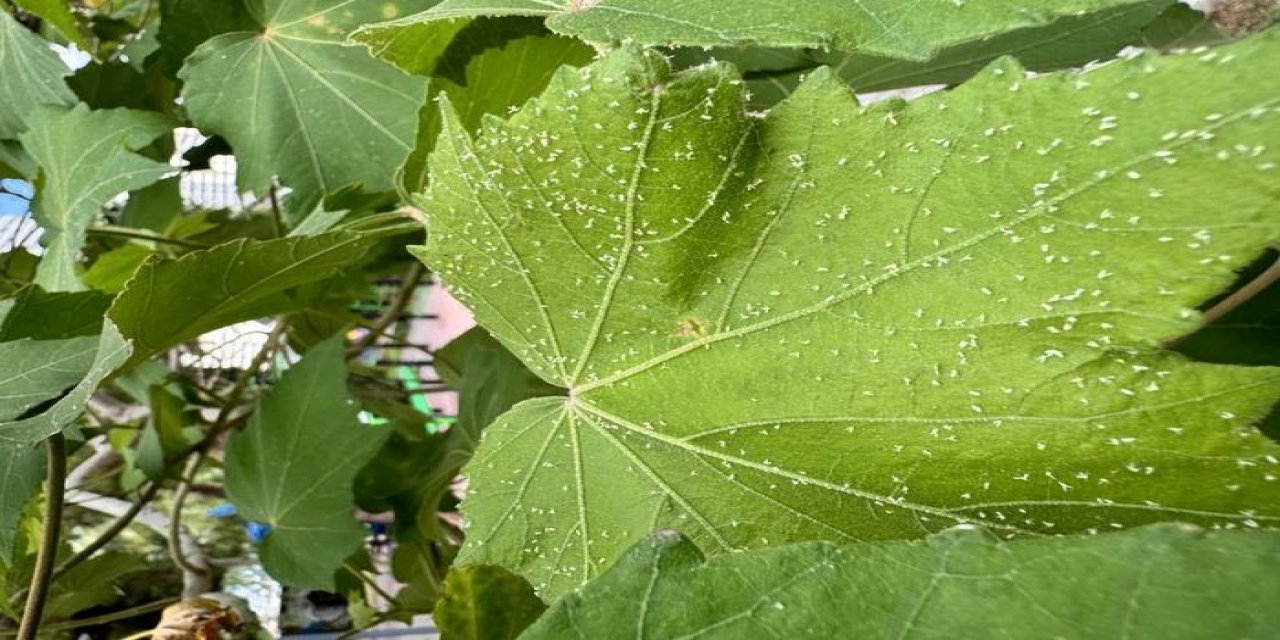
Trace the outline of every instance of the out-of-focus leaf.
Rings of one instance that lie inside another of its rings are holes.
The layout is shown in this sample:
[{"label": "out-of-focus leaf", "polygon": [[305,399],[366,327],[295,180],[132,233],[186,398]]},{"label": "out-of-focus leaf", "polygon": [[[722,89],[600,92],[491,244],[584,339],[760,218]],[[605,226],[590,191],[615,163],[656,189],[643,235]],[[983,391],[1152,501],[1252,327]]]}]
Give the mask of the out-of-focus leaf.
[{"label": "out-of-focus leaf", "polygon": [[72,105],[75,101],[75,96],[62,79],[72,72],[50,48],[47,42],[27,30],[13,19],[7,11],[0,11],[0,60],[4,61],[5,70],[0,75],[0,133],[0,139],[13,139],[27,129],[26,121],[38,105]]},{"label": "out-of-focus leaf", "polygon": [[109,251],[98,257],[81,278],[84,283],[93,289],[108,293],[117,293],[123,289],[129,279],[156,252],[152,249],[132,242]]},{"label": "out-of-focus leaf", "polygon": [[[20,519],[26,504],[39,487],[44,473],[45,454],[42,446],[35,444],[20,444],[6,441],[0,443],[0,574],[13,560],[14,546]],[[6,592],[0,588],[0,595]]]},{"label": "out-of-focus leaf", "polygon": [[951,530],[918,542],[861,543],[842,547],[819,543],[798,544],[706,559],[694,544],[673,531],[660,531],[632,547],[614,568],[579,591],[562,599],[522,637],[531,640],[560,640],[610,638],[803,639],[1088,638],[1259,638],[1269,636],[1280,623],[1280,580],[1273,569],[1280,563],[1280,532],[1204,531],[1183,525],[1167,524],[1093,536],[1047,538],[1000,542],[981,530]]},{"label": "out-of-focus leaf", "polygon": [[171,222],[183,214],[183,204],[180,191],[181,183],[179,175],[158,181],[147,187],[130,193],[128,201],[120,215],[120,225],[163,233]]},{"label": "out-of-focus leaf", "polygon": [[14,0],[15,4],[25,11],[40,18],[57,29],[66,38],[82,50],[87,51],[91,50],[84,37],[79,27],[68,0]]},{"label": "out-of-focus leaf", "polygon": [[174,111],[177,88],[173,80],[163,75],[159,68],[149,67],[140,70],[129,63],[113,61],[104,63],[94,62],[76,71],[66,82],[84,102],[95,109],[124,108],[155,111],[168,114]]},{"label": "out-of-focus leaf", "polygon": [[37,272],[37,282],[50,291],[79,291],[85,288],[77,276],[76,269],[87,230],[99,216],[102,205],[121,192],[146,186],[174,169],[168,165],[150,160],[132,152],[171,130],[172,122],[157,113],[119,109],[90,111],[82,105],[70,110],[56,107],[37,107],[28,120],[29,130],[20,137],[24,147],[40,164],[39,194],[34,206],[37,219],[46,230],[40,241],[47,248]]},{"label": "out-of-focus leaf", "polygon": [[366,531],[352,515],[353,500],[352,483],[358,471],[374,456],[387,436],[387,429],[360,424],[356,405],[346,389],[344,345],[338,337],[314,347],[299,364],[288,370],[255,412],[247,427],[230,438],[224,463],[228,496],[243,517],[272,527],[259,549],[265,569],[276,579],[293,586],[332,590],[334,571],[359,547]]},{"label": "out-of-focus leaf", "polygon": [[40,404],[58,396],[81,380],[93,362],[94,348],[98,341],[96,337],[86,336],[56,340],[39,340],[23,339],[0,343],[0,420],[13,420]]},{"label": "out-of-focus leaf", "polygon": [[150,413],[137,447],[136,466],[152,481],[162,481],[170,469],[169,464],[175,457],[185,452],[190,444],[183,433],[185,402],[161,386],[152,386],[149,393],[149,403]]},{"label": "out-of-focus leaf", "polygon": [[129,553],[109,551],[93,557],[75,566],[53,583],[45,611],[45,618],[52,620],[65,619],[92,607],[110,604],[124,595],[117,584],[122,576],[147,568],[147,564],[143,558]]},{"label": "out-of-focus leaf", "polygon": [[25,338],[48,340],[97,335],[101,330],[103,318],[112,301],[112,296],[96,291],[72,292],[49,292],[33,284],[20,290],[15,297],[13,306],[0,323],[0,341],[10,341]]},{"label": "out-of-focus leaf", "polygon": [[1145,47],[1166,52],[1203,46],[1213,46],[1229,43],[1234,39],[1219,31],[1208,16],[1180,2],[1172,5],[1144,29],[1139,44]]},{"label": "out-of-focus leaf", "polygon": [[444,595],[434,612],[434,618],[443,638],[454,640],[514,640],[547,609],[547,605],[540,599],[526,580],[500,567],[483,565],[457,568],[450,570],[444,583]]},{"label": "out-of-focus leaf", "polygon": [[297,308],[297,301],[287,294],[288,290],[306,283],[325,279],[361,260],[377,238],[372,234],[335,232],[304,238],[287,238],[265,241],[240,240],[208,250],[189,253],[176,260],[158,261],[143,265],[116,299],[108,314],[135,343],[135,353],[129,364],[135,364],[161,351],[213,329],[243,321],[272,315]]},{"label": "out-of-focus leaf", "polygon": [[40,441],[60,431],[82,414],[89,398],[104,379],[124,363],[130,352],[130,345],[110,321],[104,321],[101,335],[98,341],[93,361],[87,372],[78,383],[48,408],[39,414],[21,419],[0,421],[0,442],[21,444]]},{"label": "out-of-focus leaf", "polygon": [[314,210],[324,196],[354,183],[369,193],[394,189],[392,177],[412,148],[417,114],[425,98],[425,82],[371,56],[365,48],[349,46],[345,38],[356,25],[403,12],[409,0],[262,0],[253,12],[258,24],[249,29],[221,34],[199,46],[187,60],[180,75],[186,84],[183,95],[188,112],[202,130],[225,137],[236,151],[239,188],[263,195],[276,175],[290,189],[290,214],[298,219]]}]

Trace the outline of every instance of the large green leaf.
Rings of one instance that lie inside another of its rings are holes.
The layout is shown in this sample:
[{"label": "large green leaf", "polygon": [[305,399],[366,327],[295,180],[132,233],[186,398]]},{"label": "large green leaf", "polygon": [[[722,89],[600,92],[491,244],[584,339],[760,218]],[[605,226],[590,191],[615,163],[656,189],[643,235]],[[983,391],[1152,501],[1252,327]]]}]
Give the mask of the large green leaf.
[{"label": "large green leaf", "polygon": [[310,213],[324,196],[354,183],[369,192],[393,189],[392,177],[412,148],[418,110],[425,100],[425,82],[372,57],[366,48],[345,43],[346,35],[355,27],[369,21],[396,16],[408,0],[264,0],[250,8],[261,28],[222,34],[200,45],[187,60],[180,76],[187,82],[183,95],[192,118],[202,130],[225,137],[236,151],[240,188],[265,194],[275,175],[291,190],[295,215]]},{"label": "large green leaf", "polygon": [[34,340],[26,339],[0,343],[0,420],[13,420],[39,404],[57,396],[80,381],[91,365],[94,355],[94,348],[98,341],[96,337],[80,337],[60,340]]},{"label": "large green leaf", "polygon": [[990,0],[969,3],[962,0],[924,0],[913,2],[890,0],[786,3],[769,0],[654,2],[650,0],[446,0],[423,12],[388,23],[388,27],[450,18],[507,15],[544,16],[551,30],[590,41],[605,42],[627,40],[642,44],[727,47],[754,45],[832,49],[924,61],[941,48],[978,40],[1006,31],[1048,24],[1057,18],[1131,4],[1150,3],[1146,0]]},{"label": "large green leaf", "polygon": [[75,272],[87,230],[99,216],[103,205],[120,193],[145,186],[174,170],[169,165],[148,159],[133,152],[171,130],[172,122],[156,113],[120,109],[91,111],[82,105],[73,109],[47,106],[36,108],[28,120],[29,130],[20,137],[24,146],[40,165],[39,196],[34,205],[37,218],[46,231],[42,239],[46,252],[37,270],[36,282],[50,291],[77,291],[86,289]]},{"label": "large green leaf", "polygon": [[0,65],[5,71],[0,76],[0,95],[5,96],[0,102],[0,139],[14,138],[26,129],[24,123],[36,105],[71,105],[76,98],[62,79],[72,72],[50,48],[47,42],[26,30],[5,11],[0,11]]},{"label": "large green leaf", "polygon": [[826,639],[1021,638],[1258,638],[1270,636],[1280,622],[1280,610],[1272,605],[1280,595],[1280,582],[1273,569],[1280,560],[1280,532],[1206,532],[1172,523],[1093,537],[1064,537],[1000,543],[982,531],[953,530],[920,542],[863,543],[842,547],[814,542],[704,560],[696,546],[673,531],[662,531],[635,545],[616,567],[578,593],[563,598],[522,637],[528,640],[586,638]]},{"label": "large green leaf", "polygon": [[916,537],[968,521],[1008,534],[1096,531],[1174,518],[1224,525],[1280,523],[1279,448],[1249,426],[1274,401],[1280,370],[1195,364],[1159,350],[1158,343],[1195,325],[1194,305],[1216,293],[1280,231],[1276,200],[1280,79],[1266,63],[1280,53],[1280,31],[1203,55],[1167,58],[1141,56],[1086,72],[1030,77],[1006,60],[952,92],[862,110],[831,73],[821,72],[762,120],[744,113],[741,83],[724,64],[670,75],[660,55],[625,49],[582,71],[562,72],[543,96],[506,121],[489,119],[476,140],[447,116],[425,201],[430,243],[420,254],[488,329],[543,378],[569,389],[568,397],[523,402],[492,426],[469,468],[471,492],[463,506],[471,524],[463,561],[517,567],[544,593],[562,593],[596,574],[638,536],[656,527],[676,526],[713,552],[797,540]]},{"label": "large green leaf", "polygon": [[14,547],[20,518],[27,502],[37,490],[43,477],[45,454],[42,446],[0,441],[0,569],[12,564]]},{"label": "large green leaf", "polygon": [[7,446],[37,442],[59,432],[82,414],[90,397],[102,381],[126,361],[130,352],[130,346],[111,321],[104,321],[101,335],[98,339],[92,362],[78,382],[42,411],[33,415],[25,415],[0,421],[0,443]]},{"label": "large green leaf", "polygon": [[367,533],[352,515],[352,483],[359,469],[376,454],[388,430],[360,424],[355,403],[346,389],[344,346],[341,338],[334,338],[312,348],[300,363],[285,373],[271,393],[262,401],[246,429],[233,435],[228,443],[225,461],[227,494],[243,517],[272,526],[260,549],[264,568],[281,582],[300,587],[333,589],[333,572],[357,549]]},{"label": "large green leaf", "polygon": [[176,260],[152,262],[141,267],[114,302],[108,314],[136,345],[131,365],[213,329],[294,309],[299,305],[287,292],[294,287],[331,277],[342,269],[362,260],[377,240],[377,235],[339,231],[302,238],[284,238],[265,241],[239,240],[207,250],[189,253]]},{"label": "large green leaf", "polygon": [[224,33],[255,30],[259,26],[245,6],[244,0],[225,0],[215,3],[204,0],[160,0],[159,9],[161,18],[157,38],[161,46],[159,56],[168,74],[174,77],[178,74],[186,58],[201,44],[209,39]]}]

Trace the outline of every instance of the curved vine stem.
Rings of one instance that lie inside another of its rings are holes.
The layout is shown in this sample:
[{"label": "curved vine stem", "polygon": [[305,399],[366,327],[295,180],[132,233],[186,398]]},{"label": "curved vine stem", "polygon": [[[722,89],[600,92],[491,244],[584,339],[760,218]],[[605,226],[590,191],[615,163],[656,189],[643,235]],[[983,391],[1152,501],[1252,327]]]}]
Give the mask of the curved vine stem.
[{"label": "curved vine stem", "polygon": [[368,329],[368,333],[347,349],[346,354],[347,358],[354,358],[373,345],[401,315],[412,299],[419,284],[426,275],[426,270],[423,264],[415,259],[403,277],[401,284],[393,300],[382,316]]},{"label": "curved vine stem", "polygon": [[55,433],[46,442],[47,464],[46,472],[47,498],[42,536],[38,550],[31,584],[21,619],[18,636],[18,640],[34,640],[39,629],[49,589],[59,542],[67,461],[65,438],[61,433]]},{"label": "curved vine stem", "polygon": [[185,552],[182,545],[182,527],[181,512],[193,480],[205,458],[205,454],[202,450],[193,456],[185,469],[176,489],[169,520],[169,551],[174,564],[181,570],[189,574],[208,575],[211,570],[206,566],[198,566],[190,561]]}]

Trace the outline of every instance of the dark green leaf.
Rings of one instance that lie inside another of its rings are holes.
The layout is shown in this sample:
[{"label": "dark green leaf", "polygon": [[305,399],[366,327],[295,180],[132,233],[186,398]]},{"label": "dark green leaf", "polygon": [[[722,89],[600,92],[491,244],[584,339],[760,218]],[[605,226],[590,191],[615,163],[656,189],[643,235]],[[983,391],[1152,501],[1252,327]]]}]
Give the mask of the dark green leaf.
[{"label": "dark green leaf", "polygon": [[704,559],[696,546],[673,531],[662,531],[635,545],[613,569],[578,592],[562,599],[522,637],[531,640],[612,638],[800,639],[1089,638],[1259,638],[1269,636],[1280,623],[1280,580],[1273,569],[1280,561],[1280,532],[1204,531],[1183,525],[1156,525],[1119,533],[1001,542],[978,530],[952,530],[919,542],[864,543],[841,547],[816,542]]},{"label": "dark green leaf", "polygon": [[10,341],[25,338],[48,340],[97,335],[101,330],[103,318],[112,301],[112,297],[96,291],[72,292],[48,292],[33,284],[17,292],[12,309],[0,320],[0,341]]},{"label": "dark green leaf", "polygon": [[183,432],[185,421],[183,413],[187,403],[161,386],[152,386],[149,392],[149,405],[150,413],[139,442],[136,455],[136,466],[152,481],[163,481],[170,470],[170,462],[187,451],[190,444]]},{"label": "dark green leaf", "polygon": [[339,337],[315,346],[299,364],[287,371],[253,415],[247,428],[230,437],[225,460],[227,494],[243,517],[273,527],[259,549],[264,567],[273,577],[289,585],[332,590],[334,571],[358,548],[366,532],[351,513],[353,505],[352,483],[358,471],[373,457],[387,435],[387,429],[360,424],[357,408],[345,387],[344,344]]},{"label": "dark green leaf", "polygon": [[152,262],[143,266],[116,299],[109,314],[136,346],[132,364],[215,328],[296,309],[298,303],[285,292],[297,286],[331,277],[341,270],[363,259],[375,240],[374,235],[334,232],[306,238],[287,238],[265,241],[240,240],[205,251],[192,252],[176,260]]},{"label": "dark green leaf", "polygon": [[172,77],[176,77],[186,58],[202,43],[213,37],[226,33],[255,30],[258,26],[243,0],[220,0],[213,2],[206,0],[160,0],[160,25],[157,37],[161,46],[160,55],[167,73]]},{"label": "dark green leaf", "polygon": [[547,609],[526,580],[500,567],[488,566],[472,566],[453,569],[449,572],[444,583],[444,595],[434,612],[434,619],[440,630],[442,638],[452,640],[514,640]]},{"label": "dark green leaf", "polygon": [[1198,47],[1219,45],[1231,42],[1232,38],[1218,30],[1206,15],[1182,3],[1177,3],[1171,6],[1154,21],[1143,30],[1140,45],[1165,52]]}]

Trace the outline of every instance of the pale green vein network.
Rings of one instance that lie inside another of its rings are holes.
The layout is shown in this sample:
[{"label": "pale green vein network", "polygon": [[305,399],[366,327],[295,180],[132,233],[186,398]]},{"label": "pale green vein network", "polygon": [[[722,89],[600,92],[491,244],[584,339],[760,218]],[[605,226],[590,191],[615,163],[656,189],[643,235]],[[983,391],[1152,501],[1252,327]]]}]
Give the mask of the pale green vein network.
[{"label": "pale green vein network", "polygon": [[840,84],[822,72],[762,119],[744,114],[740,83],[724,65],[671,75],[657,56],[624,49],[579,72],[563,71],[544,95],[507,120],[489,119],[474,139],[449,118],[432,160],[434,179],[425,199],[430,245],[421,253],[490,330],[541,376],[569,389],[569,398],[519,404],[492,427],[468,471],[473,483],[464,507],[472,527],[464,561],[502,564],[525,573],[544,594],[561,594],[600,572],[635,538],[662,525],[681,529],[710,550],[747,548],[807,539],[914,538],[968,521],[1008,535],[1096,532],[1174,518],[1229,528],[1276,526],[1280,449],[1249,426],[1274,402],[1280,379],[1275,369],[1194,364],[1158,350],[1158,343],[1196,325],[1194,306],[1217,292],[1280,232],[1275,199],[1278,85],[1259,62],[1275,55],[1278,36],[1266,35],[1232,47],[1179,58],[1138,57],[1090,71],[1028,79],[1016,65],[1001,62],[955,91],[910,103],[859,109]]}]

